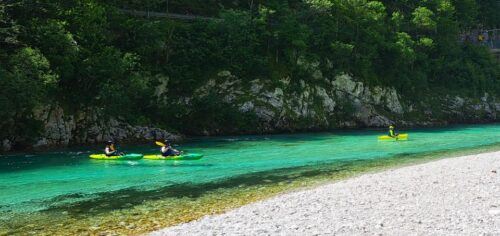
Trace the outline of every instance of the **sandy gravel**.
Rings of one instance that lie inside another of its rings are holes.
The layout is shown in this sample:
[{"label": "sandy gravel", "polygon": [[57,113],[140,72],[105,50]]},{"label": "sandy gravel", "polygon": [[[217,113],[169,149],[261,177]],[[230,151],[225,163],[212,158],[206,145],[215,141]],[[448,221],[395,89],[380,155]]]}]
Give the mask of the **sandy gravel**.
[{"label": "sandy gravel", "polygon": [[500,152],[496,152],[448,159],[371,174],[317,187],[312,189],[289,193],[239,208],[220,215],[207,216],[199,220],[153,232],[151,235],[365,235],[500,235]]}]

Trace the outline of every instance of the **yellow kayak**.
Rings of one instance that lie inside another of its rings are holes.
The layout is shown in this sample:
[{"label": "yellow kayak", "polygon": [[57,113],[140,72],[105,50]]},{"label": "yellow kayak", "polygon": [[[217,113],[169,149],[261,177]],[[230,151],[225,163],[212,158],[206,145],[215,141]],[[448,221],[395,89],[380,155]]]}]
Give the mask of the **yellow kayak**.
[{"label": "yellow kayak", "polygon": [[378,140],[383,141],[404,141],[408,140],[408,136],[410,135],[406,134],[399,134],[399,135],[395,137],[391,137],[387,135],[382,136],[378,136]]},{"label": "yellow kayak", "polygon": [[175,156],[171,156],[165,157],[161,155],[146,155],[145,154],[144,159],[153,160],[198,160],[202,158],[204,156],[201,154],[197,154],[193,153],[191,154],[183,154]]},{"label": "yellow kayak", "polygon": [[131,154],[112,156],[107,156],[104,154],[93,154],[89,156],[91,159],[108,160],[137,160],[143,158],[143,155],[141,154]]}]

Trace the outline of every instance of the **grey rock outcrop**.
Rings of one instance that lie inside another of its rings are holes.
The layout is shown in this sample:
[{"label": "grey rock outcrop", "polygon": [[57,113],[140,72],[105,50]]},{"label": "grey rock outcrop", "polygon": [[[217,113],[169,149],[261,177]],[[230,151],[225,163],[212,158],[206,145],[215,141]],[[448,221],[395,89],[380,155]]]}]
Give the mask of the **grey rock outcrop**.
[{"label": "grey rock outcrop", "polygon": [[[347,74],[340,74],[329,79],[320,71],[318,62],[308,62],[301,59],[300,63],[309,73],[310,78],[296,79],[286,76],[279,79],[257,78],[246,80],[239,78],[230,71],[225,70],[218,73],[196,89],[192,96],[186,95],[182,97],[167,97],[169,77],[156,78],[160,82],[154,93],[159,104],[168,105],[177,105],[182,106],[186,117],[193,113],[196,101],[205,101],[209,99],[218,99],[224,109],[228,107],[235,108],[228,111],[237,113],[253,122],[251,128],[246,128],[243,132],[261,133],[301,130],[323,130],[332,128],[385,127],[392,123],[402,126],[427,126],[454,123],[491,122],[497,121],[500,110],[500,101],[494,96],[486,94],[478,98],[450,95],[429,96],[418,101],[403,98],[394,88],[377,86],[370,87]],[[43,132],[32,146],[39,148],[77,144],[89,144],[100,143],[108,139],[114,139],[121,142],[143,142],[158,139],[179,139],[179,136],[151,126],[133,126],[118,117],[105,117],[99,109],[89,109],[67,114],[59,105],[50,105],[34,110],[34,115],[43,125]],[[230,133],[242,133],[240,127],[200,127],[197,134],[205,135]],[[1,140],[1,150],[7,151],[16,145],[15,140]]]},{"label": "grey rock outcrop", "polygon": [[[300,129],[314,129],[356,127],[383,127],[393,124],[408,126],[420,125],[425,126],[455,122],[490,120],[496,120],[496,113],[500,110],[495,98],[485,94],[479,101],[470,98],[452,97],[430,97],[428,101],[422,101],[418,103],[403,102],[403,98],[398,94],[395,88],[378,86],[370,87],[356,80],[351,75],[341,74],[332,79],[326,78],[320,73],[313,73],[317,68],[317,63],[310,63],[302,62],[303,66],[311,71],[311,80],[292,81],[287,77],[283,78],[277,83],[262,79],[255,79],[248,82],[244,82],[229,71],[221,71],[216,79],[211,79],[204,85],[199,87],[195,96],[203,97],[210,93],[215,93],[224,97],[223,101],[229,106],[237,107],[240,112],[254,114],[257,118],[260,125],[258,132],[280,131]],[[430,108],[428,104],[439,104]],[[412,114],[422,114],[417,116]]]},{"label": "grey rock outcrop", "polygon": [[[218,73],[218,81],[210,80],[196,91],[197,96],[205,96],[210,93],[214,93],[224,96],[224,100],[228,105],[237,106],[240,112],[253,113],[258,118],[262,131],[286,130],[295,129],[312,129],[330,127],[377,126],[385,126],[393,122],[391,119],[381,114],[379,109],[384,109],[388,113],[403,114],[403,107],[399,100],[399,96],[393,88],[384,88],[378,87],[371,89],[365,86],[360,82],[356,82],[348,75],[337,76],[332,82],[322,77],[323,85],[311,85],[302,79],[296,85],[291,85],[289,78],[283,78],[278,85],[258,79],[252,80],[246,85],[228,71]],[[293,86],[300,88],[293,90]],[[314,78],[315,82],[320,78]]]},{"label": "grey rock outcrop", "polygon": [[98,144],[110,139],[121,142],[143,142],[161,139],[168,139],[177,140],[181,137],[168,132],[159,128],[143,126],[134,126],[115,118],[100,115],[98,110],[91,110],[83,111],[70,115],[66,115],[63,109],[56,105],[41,108],[35,111],[35,117],[43,123],[43,133],[33,145],[36,148],[43,148],[57,146],[65,146],[69,144]]}]

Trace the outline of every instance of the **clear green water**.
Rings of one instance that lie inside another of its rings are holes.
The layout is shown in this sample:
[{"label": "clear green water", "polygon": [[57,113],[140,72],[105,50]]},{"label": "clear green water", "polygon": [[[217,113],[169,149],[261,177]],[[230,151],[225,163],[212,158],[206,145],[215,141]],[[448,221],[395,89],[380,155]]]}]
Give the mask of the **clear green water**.
[{"label": "clear green water", "polygon": [[[75,214],[86,212],[95,205],[103,203],[98,210],[105,211],[132,206],[150,199],[158,199],[164,197],[197,197],[205,191],[223,187],[232,187],[257,181],[260,173],[286,172],[293,169],[306,167],[312,169],[340,163],[357,163],[397,156],[403,158],[410,155],[478,147],[500,142],[500,124],[491,124],[435,129],[423,129],[403,131],[410,133],[410,141],[388,142],[377,141],[377,135],[383,135],[385,131],[338,131],[326,133],[209,138],[196,140],[178,147],[189,152],[205,154],[201,160],[193,161],[159,161],[149,160],[127,161],[106,161],[89,159],[88,155],[100,150],[69,150],[31,155],[24,154],[0,156],[0,220],[8,220],[8,216],[58,209],[73,210]],[[122,147],[121,151],[140,153],[155,153],[159,148],[152,146],[142,146],[130,148]]]}]

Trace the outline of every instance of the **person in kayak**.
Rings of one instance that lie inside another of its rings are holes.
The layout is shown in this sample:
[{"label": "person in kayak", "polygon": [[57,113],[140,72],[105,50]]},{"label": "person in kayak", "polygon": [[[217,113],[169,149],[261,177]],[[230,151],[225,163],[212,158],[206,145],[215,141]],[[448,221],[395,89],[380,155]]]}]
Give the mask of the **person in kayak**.
[{"label": "person in kayak", "polygon": [[390,127],[389,125],[389,132],[388,136],[394,138],[398,136],[399,134],[395,132],[395,127],[391,125]]},{"label": "person in kayak", "polygon": [[121,155],[117,152],[119,151],[115,148],[114,143],[114,142],[110,140],[106,142],[105,152],[106,156],[110,156]]},{"label": "person in kayak", "polygon": [[161,147],[161,155],[165,157],[170,156],[176,156],[180,154],[180,151],[176,150],[177,149],[172,148],[170,142],[167,140],[166,139],[164,143],[165,145]]}]

